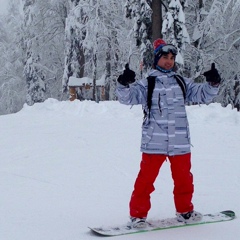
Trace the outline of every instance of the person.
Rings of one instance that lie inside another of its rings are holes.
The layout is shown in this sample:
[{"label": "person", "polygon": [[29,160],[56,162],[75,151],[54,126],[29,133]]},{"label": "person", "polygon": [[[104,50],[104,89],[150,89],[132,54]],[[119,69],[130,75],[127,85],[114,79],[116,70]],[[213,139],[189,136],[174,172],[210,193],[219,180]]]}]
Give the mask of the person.
[{"label": "person", "polygon": [[[202,214],[194,210],[194,206],[192,202],[192,198],[194,190],[193,180],[193,176],[191,172],[191,147],[188,121],[185,106],[185,102],[204,103],[210,103],[214,97],[218,92],[218,87],[221,79],[219,74],[213,63],[210,70],[204,73],[206,79],[206,83],[195,83],[190,79],[182,77],[184,83],[182,86],[178,83],[175,71],[175,60],[177,53],[177,49],[174,45],[168,44],[162,39],[158,39],[153,42],[154,48],[154,59],[153,66],[149,73],[152,78],[146,78],[135,81],[135,72],[131,70],[127,64],[123,73],[117,79],[117,87],[116,92],[119,102],[126,105],[134,105],[141,104],[146,113],[142,126],[142,133],[141,146],[142,158],[138,175],[135,182],[129,205],[130,211],[130,217],[129,226],[139,228],[147,226],[146,218],[151,207],[150,194],[155,190],[154,183],[161,167],[165,160],[169,160],[174,186],[173,193],[177,220],[183,222],[188,223],[202,220]],[[151,81],[155,81],[155,85],[150,100],[148,94]]]}]

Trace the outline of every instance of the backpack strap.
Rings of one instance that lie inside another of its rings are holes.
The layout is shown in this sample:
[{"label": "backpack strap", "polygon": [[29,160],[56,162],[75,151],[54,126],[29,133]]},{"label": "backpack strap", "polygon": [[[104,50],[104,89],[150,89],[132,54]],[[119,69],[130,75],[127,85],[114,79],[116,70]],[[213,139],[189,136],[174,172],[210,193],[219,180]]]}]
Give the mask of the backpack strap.
[{"label": "backpack strap", "polygon": [[[149,76],[147,77],[148,85],[147,100],[147,104],[149,115],[150,118],[150,113],[152,102],[152,97],[153,91],[155,87],[155,82],[156,76]],[[145,109],[144,112],[144,119],[147,115],[147,113]]]},{"label": "backpack strap", "polygon": [[187,92],[186,87],[186,83],[184,79],[181,75],[175,74],[177,75],[174,75],[175,78],[181,89],[183,93],[184,101],[186,100],[186,90]]},{"label": "backpack strap", "polygon": [[152,97],[153,91],[155,87],[155,81],[156,77],[154,76],[149,76],[148,78],[147,76],[148,84],[148,89],[147,104],[148,108],[151,109],[152,101]]}]

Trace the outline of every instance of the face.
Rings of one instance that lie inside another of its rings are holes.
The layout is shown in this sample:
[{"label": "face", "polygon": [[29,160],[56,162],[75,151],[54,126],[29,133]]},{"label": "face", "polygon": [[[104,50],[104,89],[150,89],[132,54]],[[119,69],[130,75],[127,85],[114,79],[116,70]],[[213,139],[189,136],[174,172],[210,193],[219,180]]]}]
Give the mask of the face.
[{"label": "face", "polygon": [[162,55],[159,60],[158,62],[158,66],[166,70],[169,70],[173,68],[175,63],[175,55],[173,55],[170,51],[170,53]]}]

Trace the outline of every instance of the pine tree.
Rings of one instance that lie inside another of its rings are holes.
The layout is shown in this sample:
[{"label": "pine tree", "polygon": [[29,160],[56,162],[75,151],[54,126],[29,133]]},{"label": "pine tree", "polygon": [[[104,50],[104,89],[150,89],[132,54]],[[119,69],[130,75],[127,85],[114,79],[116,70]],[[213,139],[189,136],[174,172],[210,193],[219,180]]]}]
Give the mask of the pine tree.
[{"label": "pine tree", "polygon": [[78,9],[78,5],[82,0],[69,0],[69,4],[70,8],[66,21],[65,32],[65,45],[66,43],[65,50],[66,54],[65,55],[65,63],[63,79],[63,91],[67,92],[68,86],[68,81],[70,76],[79,77],[83,77],[84,69],[85,58],[84,56],[82,42],[86,36],[86,32],[84,28],[79,28],[79,24],[84,24],[88,17],[86,13],[85,13],[83,9]]},{"label": "pine tree", "polygon": [[199,47],[201,40],[202,34],[204,27],[204,22],[207,15],[206,7],[203,0],[187,0],[188,5],[185,4],[184,8],[186,25],[188,32],[191,37],[191,44],[186,44],[187,48],[185,49],[184,60],[184,75],[194,78],[198,82],[203,82],[205,78],[202,77],[201,74],[204,68],[204,50]]},{"label": "pine tree", "polygon": [[24,0],[24,26],[26,35],[25,36],[25,44],[26,60],[25,64],[24,73],[26,78],[27,86],[27,92],[26,101],[28,105],[32,105],[37,102],[43,102],[45,99],[45,77],[43,72],[39,66],[41,64],[41,60],[40,53],[35,50],[37,50],[38,40],[35,33],[34,19],[35,17],[34,10],[35,12],[35,0]]},{"label": "pine tree", "polygon": [[[235,84],[235,96],[234,103],[234,107],[237,108],[238,111],[240,111],[240,81],[236,79]],[[238,78],[239,80],[239,75]]]},{"label": "pine tree", "polygon": [[235,53],[240,50],[240,39],[239,34],[240,30],[240,17],[239,13],[240,9],[240,4],[238,0],[214,0],[211,6],[207,10],[208,12],[203,25],[203,30],[200,37],[198,46],[199,50],[204,51],[203,57],[203,61],[205,69],[209,68],[212,62],[216,62],[216,66],[219,70],[222,78],[222,85],[221,90],[219,93],[218,101],[223,105],[230,104],[233,106],[235,105],[235,98],[237,99],[236,93],[237,89],[238,89],[236,85],[239,78],[240,68],[240,55]]},{"label": "pine tree", "polygon": [[116,86],[116,80],[118,76],[120,68],[121,63],[120,54],[121,56],[120,45],[121,38],[124,38],[124,32],[122,36],[118,30],[119,26],[123,26],[123,20],[119,16],[123,15],[121,5],[123,4],[118,1],[113,0],[109,0],[107,5],[103,8],[104,10],[103,12],[102,10],[104,24],[108,28],[107,32],[105,29],[106,48],[105,46],[105,69],[104,73],[105,81],[105,100],[115,100],[116,98],[115,94]]},{"label": "pine tree", "polygon": [[171,43],[178,47],[178,54],[176,60],[176,62],[182,65],[184,64],[184,60],[183,57],[186,43],[190,43],[190,38],[187,30],[185,24],[185,15],[183,9],[185,1],[181,1],[177,0],[169,0],[168,3],[168,11],[165,16],[165,18],[163,22],[163,27],[162,32],[164,36],[168,43]]},{"label": "pine tree", "polygon": [[125,4],[125,15],[127,18],[134,19],[134,25],[133,29],[134,33],[134,36],[136,40],[136,46],[140,49],[141,57],[143,62],[144,70],[146,71],[152,64],[152,59],[153,55],[152,54],[153,50],[152,45],[152,16],[151,1],[141,0],[127,0]]},{"label": "pine tree", "polygon": [[5,114],[14,113],[20,110],[25,103],[26,93],[26,83],[22,73],[23,73],[24,63],[24,54],[22,50],[23,38],[23,33],[21,25],[23,18],[18,5],[21,2],[14,0],[9,1],[9,13],[0,17],[0,50],[1,54],[0,63],[0,94],[1,98],[0,105],[0,114]]},{"label": "pine tree", "polygon": [[[97,90],[97,79],[105,80],[106,99],[115,99],[115,94],[116,80],[122,65],[122,62],[129,52],[131,42],[126,42],[126,36],[128,33],[124,31],[126,27],[123,22],[123,15],[121,2],[114,0],[103,1],[89,0],[82,0],[78,1],[71,1],[70,8],[66,23],[66,51],[64,76],[63,81],[64,89],[67,89],[68,79],[71,76],[80,77],[87,76],[93,80],[91,99],[97,101],[99,100],[99,94]],[[85,95],[85,91],[83,88],[83,95]],[[79,61],[80,58],[83,62]]]}]

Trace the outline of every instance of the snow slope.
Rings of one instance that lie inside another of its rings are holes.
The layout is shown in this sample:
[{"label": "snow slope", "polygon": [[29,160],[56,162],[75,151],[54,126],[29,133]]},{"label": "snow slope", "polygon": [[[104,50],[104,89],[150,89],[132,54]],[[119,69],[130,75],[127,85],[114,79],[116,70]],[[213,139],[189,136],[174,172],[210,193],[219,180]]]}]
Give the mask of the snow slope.
[{"label": "snow slope", "polygon": [[[0,240],[86,240],[99,238],[89,232],[87,226],[97,226],[123,223],[128,221],[128,203],[139,167],[141,156],[139,149],[140,145],[142,114],[141,106],[130,107],[122,105],[117,102],[103,102],[97,103],[89,101],[60,102],[52,98],[43,103],[32,106],[25,106],[19,113],[8,115],[0,116],[0,147]],[[239,160],[240,152],[240,114],[229,107],[223,108],[217,104],[187,107],[192,139],[192,170],[195,181],[195,193],[193,201],[196,210],[206,213],[230,209],[234,210],[238,217],[240,210],[240,164]],[[153,240],[162,239],[173,240],[184,240],[188,239],[201,240],[236,240],[240,239],[239,219],[230,222],[206,225],[118,237],[116,239],[142,240],[147,238]],[[163,166],[155,185],[156,190],[152,195],[152,208],[149,214],[149,218],[162,218],[174,216],[175,212],[173,203],[172,190],[173,186],[168,161]]]}]

